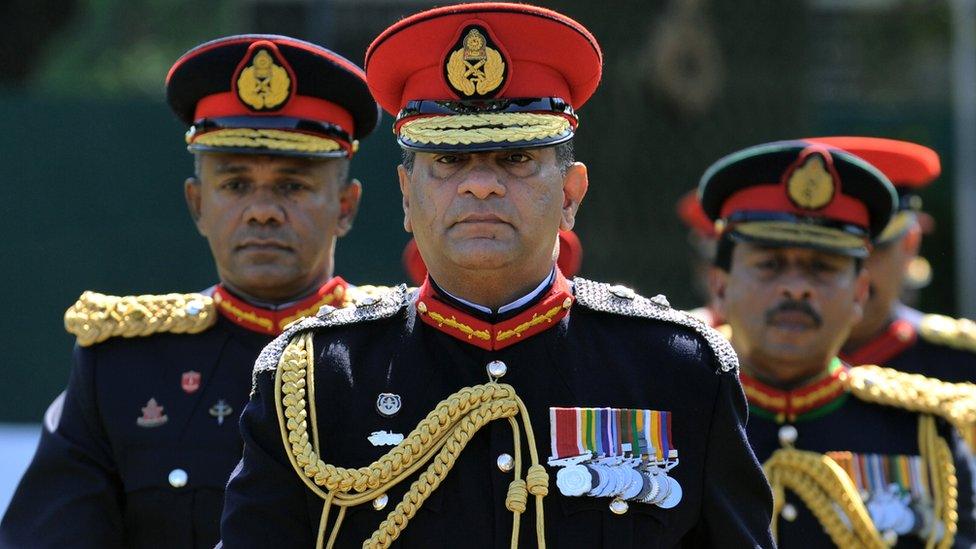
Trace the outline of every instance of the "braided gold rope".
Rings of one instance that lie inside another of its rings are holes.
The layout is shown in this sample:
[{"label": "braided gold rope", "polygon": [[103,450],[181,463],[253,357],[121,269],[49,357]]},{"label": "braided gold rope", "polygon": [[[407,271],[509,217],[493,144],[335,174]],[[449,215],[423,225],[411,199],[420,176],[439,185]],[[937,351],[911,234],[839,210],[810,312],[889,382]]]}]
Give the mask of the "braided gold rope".
[{"label": "braided gold rope", "polygon": [[[117,336],[128,337],[146,336],[165,332],[194,334],[207,329],[216,322],[217,315],[211,298],[201,294],[178,294],[127,296],[120,297],[85,291],[77,302],[65,312],[64,321],[66,330],[77,337],[78,345],[89,346]],[[198,312],[194,315],[189,313],[194,310]]]},{"label": "braided gold rope", "polygon": [[187,137],[187,142],[191,144],[218,147],[264,148],[273,150],[307,152],[330,152],[339,150],[341,146],[337,141],[327,138],[296,132],[270,129],[228,128],[208,132]]},{"label": "braided gold rope", "polygon": [[928,464],[930,483],[932,492],[934,517],[943,525],[943,531],[933,525],[926,542],[926,549],[942,549],[951,547],[958,529],[958,490],[956,473],[952,454],[947,442],[938,435],[934,417],[927,415],[919,417],[919,427],[918,431],[920,452],[924,463]]},{"label": "braided gold rope", "polygon": [[[510,385],[492,383],[464,388],[445,399],[399,444],[368,466],[355,469],[337,467],[321,461],[314,421],[310,442],[308,416],[315,414],[311,395],[314,363],[311,332],[295,337],[286,347],[279,362],[275,378],[276,408],[282,439],[293,467],[306,486],[325,501],[316,545],[321,548],[332,504],[341,509],[326,546],[332,548],[346,507],[363,504],[383,494],[426,464],[427,468],[410,486],[403,498],[362,546],[372,548],[386,548],[397,538],[432,492],[437,489],[472,436],[487,423],[504,417],[515,423],[514,416],[521,414],[532,461],[525,480],[518,478],[518,472],[510,487],[506,508],[517,514],[524,512],[528,493],[536,495],[536,531],[539,548],[545,547],[542,499],[548,492],[548,474],[539,463],[531,423],[524,405]],[[517,546],[519,522],[514,521],[512,537],[513,548]]]},{"label": "braided gold rope", "polygon": [[425,117],[407,121],[399,129],[400,136],[416,143],[441,145],[446,144],[451,145],[491,143],[506,143],[542,139],[556,136],[572,131],[572,126],[564,116],[539,113],[483,113]]},{"label": "braided gold rope", "polygon": [[[784,487],[795,492],[816,517],[833,542],[840,548],[875,548],[882,549],[887,547],[875,527],[855,487],[846,472],[830,457],[818,453],[787,448],[777,450],[763,466],[773,488],[774,500],[774,509],[781,509],[785,501]],[[777,515],[773,515],[773,527],[776,532]],[[841,512],[847,518],[846,523],[841,516]]]},{"label": "braided gold rope", "polygon": [[969,383],[949,383],[917,374],[910,374],[876,366],[859,366],[850,369],[847,374],[850,390],[859,399],[941,417],[954,426],[967,443],[971,449],[976,449],[975,433],[973,428],[976,423],[976,385]]},{"label": "braided gold rope", "polygon": [[930,314],[924,316],[919,325],[919,334],[925,339],[934,343],[972,352],[976,352],[976,324],[973,320],[962,318],[958,319],[942,315]]}]

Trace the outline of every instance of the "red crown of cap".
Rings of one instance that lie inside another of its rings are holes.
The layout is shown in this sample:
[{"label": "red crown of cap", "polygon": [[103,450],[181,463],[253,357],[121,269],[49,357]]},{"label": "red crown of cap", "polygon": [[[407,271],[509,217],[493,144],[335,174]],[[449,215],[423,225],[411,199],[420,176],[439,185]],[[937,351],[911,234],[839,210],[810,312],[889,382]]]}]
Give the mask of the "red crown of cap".
[{"label": "red crown of cap", "polygon": [[896,187],[919,188],[927,186],[941,174],[941,166],[938,154],[933,149],[914,143],[884,138],[849,136],[806,138],[805,141],[823,144],[844,150],[867,161],[884,174]]},{"label": "red crown of cap", "polygon": [[715,230],[715,224],[708,217],[703,208],[697,195],[697,189],[693,189],[683,195],[676,205],[676,211],[680,220],[690,229],[695,231],[706,238],[714,238],[718,236]]},{"label": "red crown of cap", "polygon": [[390,27],[374,40],[367,51],[365,64],[368,84],[378,103],[388,112],[395,115],[411,100],[452,100],[467,99],[450,86],[445,75],[445,63],[466,29],[474,25],[487,32],[492,47],[500,51],[506,66],[505,80],[492,97],[505,98],[559,97],[575,108],[582,106],[594,92],[600,80],[602,68],[602,53],[596,40],[588,30],[577,22],[554,11],[528,5],[504,3],[474,3],[443,7],[422,12],[402,20]]}]

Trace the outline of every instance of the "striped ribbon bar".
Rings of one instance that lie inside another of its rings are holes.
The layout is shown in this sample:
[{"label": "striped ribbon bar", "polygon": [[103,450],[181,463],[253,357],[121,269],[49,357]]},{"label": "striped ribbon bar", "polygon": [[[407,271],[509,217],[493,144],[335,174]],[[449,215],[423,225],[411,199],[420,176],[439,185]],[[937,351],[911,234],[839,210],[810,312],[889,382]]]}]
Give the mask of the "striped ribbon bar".
[{"label": "striped ribbon bar", "polygon": [[849,452],[829,452],[828,455],[846,471],[860,492],[870,494],[887,490],[888,486],[895,484],[905,493],[910,493],[912,501],[929,501],[930,493],[929,482],[921,456],[865,454],[857,454]]},{"label": "striped ribbon bar", "polygon": [[657,461],[664,461],[678,457],[672,441],[670,412],[638,409],[602,408],[555,408],[550,408],[551,450],[553,459],[579,456],[591,452],[596,456],[606,457],[625,456],[651,456]]}]

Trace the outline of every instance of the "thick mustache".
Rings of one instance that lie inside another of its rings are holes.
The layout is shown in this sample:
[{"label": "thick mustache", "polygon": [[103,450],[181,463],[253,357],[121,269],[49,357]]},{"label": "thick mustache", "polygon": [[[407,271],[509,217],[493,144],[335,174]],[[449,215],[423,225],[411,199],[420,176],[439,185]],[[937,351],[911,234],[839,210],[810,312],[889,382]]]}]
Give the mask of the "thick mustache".
[{"label": "thick mustache", "polygon": [[777,314],[785,312],[797,312],[808,315],[818,329],[822,324],[822,318],[807,302],[792,300],[788,300],[781,303],[774,308],[767,311],[765,315],[766,323],[771,324],[774,322],[774,318]]}]

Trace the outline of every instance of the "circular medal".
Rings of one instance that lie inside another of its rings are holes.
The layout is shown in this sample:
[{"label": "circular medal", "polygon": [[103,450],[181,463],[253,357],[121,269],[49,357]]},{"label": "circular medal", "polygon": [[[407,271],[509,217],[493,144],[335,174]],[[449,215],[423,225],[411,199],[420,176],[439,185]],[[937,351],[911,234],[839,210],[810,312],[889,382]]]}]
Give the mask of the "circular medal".
[{"label": "circular medal", "polygon": [[644,485],[644,478],[638,470],[631,468],[627,468],[626,471],[629,478],[629,482],[621,497],[626,500],[634,500],[643,489]]},{"label": "circular medal", "polygon": [[662,508],[667,509],[675,507],[681,501],[683,493],[681,486],[674,478],[669,477],[665,477],[670,488],[670,493],[657,505]]},{"label": "circular medal", "polygon": [[587,467],[597,480],[594,487],[586,494],[593,497],[605,497],[609,496],[613,477],[609,467],[602,465],[597,465],[587,465]]}]

